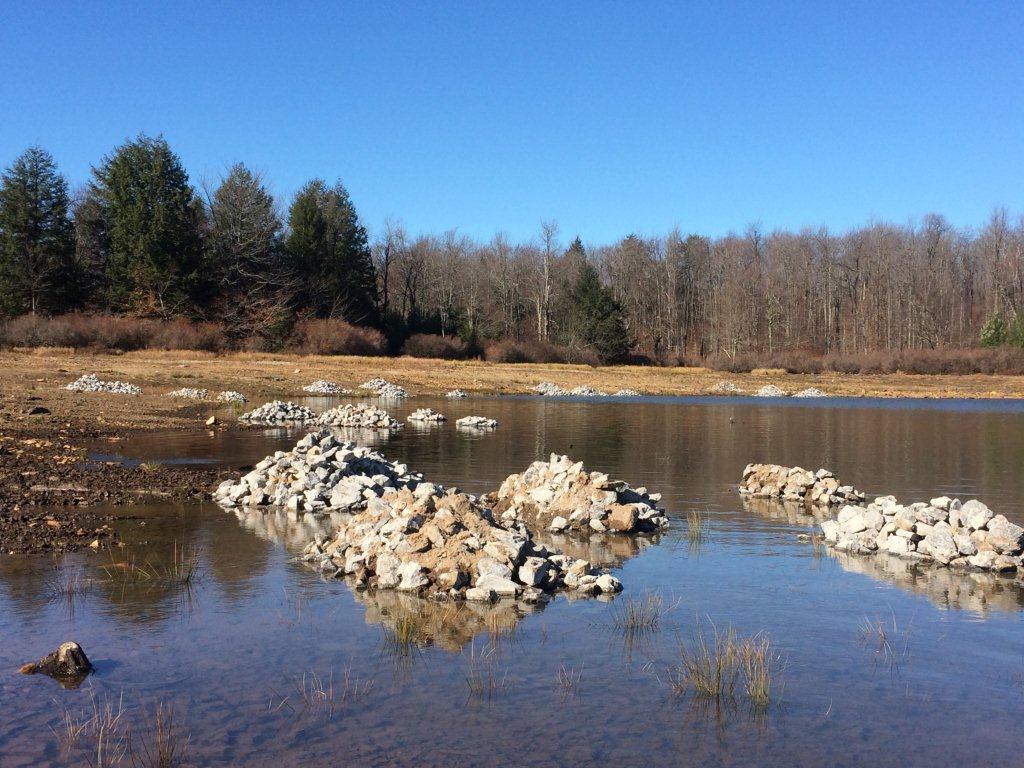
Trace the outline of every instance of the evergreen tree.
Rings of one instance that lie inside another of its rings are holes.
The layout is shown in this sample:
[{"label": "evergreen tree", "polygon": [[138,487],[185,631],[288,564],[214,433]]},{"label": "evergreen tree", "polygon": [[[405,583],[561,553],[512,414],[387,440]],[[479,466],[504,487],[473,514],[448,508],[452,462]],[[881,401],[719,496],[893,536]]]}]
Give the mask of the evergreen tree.
[{"label": "evergreen tree", "polygon": [[88,307],[106,308],[106,260],[110,250],[110,239],[102,203],[93,189],[85,188],[77,197],[74,210],[75,256],[78,294],[80,298],[80,303]]},{"label": "evergreen tree", "polygon": [[1008,339],[1008,331],[1007,324],[1002,316],[998,313],[989,317],[982,328],[980,336],[980,342],[983,347],[997,347],[1006,344]]},{"label": "evergreen tree", "polygon": [[572,294],[577,330],[582,341],[597,353],[603,363],[618,362],[625,358],[629,350],[629,341],[622,308],[615,299],[611,290],[601,284],[596,269],[585,261],[581,266]]},{"label": "evergreen tree", "polygon": [[296,196],[289,213],[289,232],[286,242],[286,249],[302,286],[298,297],[300,309],[310,309],[317,317],[340,317],[352,323],[377,324],[376,277],[366,232],[344,187],[339,183],[330,189],[321,179],[315,179],[304,186]]},{"label": "evergreen tree", "polygon": [[62,310],[70,300],[69,288],[74,285],[73,272],[74,235],[69,212],[69,198],[67,182],[59,173],[51,155],[40,147],[30,147],[0,176],[0,303],[7,312]]},{"label": "evergreen tree", "polygon": [[180,161],[163,138],[141,136],[120,146],[95,169],[91,190],[100,203],[109,240],[109,251],[105,259],[108,299],[113,309],[152,312],[165,316],[191,310],[203,297],[203,290],[208,284],[203,268],[202,208]]}]

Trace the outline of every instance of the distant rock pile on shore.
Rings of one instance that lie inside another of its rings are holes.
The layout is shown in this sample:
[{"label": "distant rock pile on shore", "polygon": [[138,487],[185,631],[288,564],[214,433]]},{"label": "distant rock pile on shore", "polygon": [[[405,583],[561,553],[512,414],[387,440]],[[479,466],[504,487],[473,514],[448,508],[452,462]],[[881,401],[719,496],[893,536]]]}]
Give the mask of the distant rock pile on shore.
[{"label": "distant rock pile on shore", "polygon": [[866,507],[844,506],[836,519],[823,521],[821,528],[825,541],[839,551],[858,553],[884,552],[908,559],[937,563],[943,566],[1001,572],[1015,572],[1024,564],[1024,528],[995,513],[980,501],[972,500],[964,502],[944,496],[925,502],[901,505],[891,496],[877,498]]},{"label": "distant rock pile on shore", "polygon": [[384,399],[405,399],[408,395],[407,391],[402,387],[379,377],[367,381],[360,385],[360,389],[371,391],[378,397]]},{"label": "distant rock pile on shore", "polygon": [[385,410],[363,403],[358,404],[348,404],[331,409],[321,414],[317,420],[318,424],[326,426],[349,427],[377,429],[400,429],[403,425]]},{"label": "distant rock pile on shore", "polygon": [[570,393],[561,387],[551,382],[542,382],[532,387],[532,391],[543,396],[566,396]]},{"label": "distant rock pile on shore", "polygon": [[848,485],[842,485],[832,472],[826,469],[820,469],[815,472],[798,467],[788,467],[771,464],[748,464],[744,470],[739,492],[759,498],[777,498],[789,501],[798,501],[821,506],[849,503],[862,503],[866,498],[865,494]]},{"label": "distant rock pile on shore", "polygon": [[422,481],[417,486],[391,490],[368,500],[367,509],[342,525],[333,540],[316,540],[305,549],[304,558],[338,577],[351,576],[358,586],[407,592],[439,599],[490,601],[500,598],[517,598],[527,602],[539,602],[558,590],[571,590],[583,596],[619,592],[622,584],[613,576],[593,568],[589,562],[554,553],[533,540],[531,533],[525,526],[513,531],[496,523],[490,510],[469,494]]},{"label": "distant rock pile on shore", "polygon": [[206,400],[208,396],[208,390],[195,388],[181,388],[168,393],[167,396],[172,397],[199,400]]},{"label": "distant rock pile on shore", "polygon": [[305,435],[290,452],[279,451],[261,461],[238,481],[226,480],[213,492],[214,501],[225,507],[281,507],[297,511],[327,512],[338,511],[350,512],[364,509],[368,500],[382,496],[386,491],[416,485],[423,476],[409,471],[407,465],[390,462],[376,451],[344,441],[325,429]]},{"label": "distant rock pile on shore", "polygon": [[[580,385],[568,390],[561,387],[551,382],[542,382],[532,387],[532,391],[543,396],[554,397],[568,397],[572,396],[581,397],[608,397],[609,393],[597,389],[589,385]],[[632,390],[624,389],[615,393],[616,396],[634,396],[639,394]]]},{"label": "distant rock pile on shore", "polygon": [[455,389],[446,393],[445,397],[451,399],[457,399],[468,398],[468,393],[463,390],[459,389]]},{"label": "distant rock pile on shore", "polygon": [[76,392],[138,395],[142,393],[141,388],[136,385],[121,381],[105,381],[100,379],[94,374],[86,374],[65,386],[67,390]]},{"label": "distant rock pile on shore", "polygon": [[291,424],[305,424],[315,421],[317,416],[311,409],[291,402],[273,401],[260,406],[238,417],[239,421],[252,424],[280,425]]},{"label": "distant rock pile on shore", "polygon": [[641,393],[632,389],[625,388],[614,392],[612,396],[619,397],[636,397],[641,396]]},{"label": "distant rock pile on shore", "polygon": [[797,392],[792,395],[793,398],[826,398],[831,396],[829,394],[815,387],[811,387]]},{"label": "distant rock pile on shore", "polygon": [[651,532],[667,527],[668,520],[663,511],[656,506],[661,494],[652,494],[642,487],[633,489],[624,481],[610,480],[607,474],[599,472],[586,472],[582,462],[574,462],[569,457],[552,454],[548,461],[537,461],[523,472],[509,476],[496,492],[486,495],[484,499],[503,523],[509,524],[517,521],[556,532],[567,530],[622,533]]},{"label": "distant rock pile on shore", "polygon": [[422,423],[439,423],[447,420],[444,415],[429,408],[419,408],[407,416],[407,421]]},{"label": "distant rock pile on shore", "polygon": [[581,385],[569,390],[568,394],[572,396],[593,397],[606,397],[607,393],[597,389],[588,385]]},{"label": "distant rock pile on shore", "polygon": [[243,404],[247,402],[247,399],[241,392],[227,390],[229,391],[223,391],[218,394],[216,398],[216,402],[229,403],[241,403]]},{"label": "distant rock pile on shore", "polygon": [[767,384],[758,389],[755,393],[756,397],[774,398],[787,397],[789,393],[774,384]]},{"label": "distant rock pile on shore", "polygon": [[343,388],[338,384],[328,380],[318,379],[303,388],[303,392],[316,395],[333,396],[347,394],[351,394],[352,390]]},{"label": "distant rock pile on shore", "polygon": [[489,430],[497,428],[498,424],[497,420],[481,416],[467,416],[459,419],[455,422],[457,427],[466,429]]},{"label": "distant rock pile on shore", "polygon": [[708,391],[713,394],[734,395],[739,395],[744,394],[744,391],[733,382],[728,380],[724,380],[718,382],[709,389]]}]

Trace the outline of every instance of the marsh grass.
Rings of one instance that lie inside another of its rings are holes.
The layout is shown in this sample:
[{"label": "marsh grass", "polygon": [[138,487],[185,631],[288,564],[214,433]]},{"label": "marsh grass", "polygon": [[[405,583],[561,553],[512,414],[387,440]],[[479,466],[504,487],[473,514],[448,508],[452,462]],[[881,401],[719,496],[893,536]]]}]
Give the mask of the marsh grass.
[{"label": "marsh grass", "polygon": [[95,585],[95,581],[85,575],[81,570],[72,568],[57,568],[52,576],[46,580],[44,588],[46,599],[50,602],[64,604],[70,616],[74,616],[77,599],[88,595]]},{"label": "marsh grass", "polygon": [[126,589],[141,587],[162,588],[175,587],[190,591],[202,578],[200,563],[200,551],[195,547],[179,546],[175,541],[170,559],[147,560],[141,563],[133,559],[113,562],[100,568],[104,575],[103,582]]},{"label": "marsh grass", "polygon": [[583,670],[583,664],[577,669],[575,666],[571,667],[561,664],[556,674],[556,686],[565,694],[570,694],[576,692],[581,681]]},{"label": "marsh grass", "polygon": [[900,629],[895,614],[893,614],[889,622],[879,617],[873,619],[867,616],[863,619],[858,632],[861,643],[873,651],[873,658],[876,663],[885,663],[893,674],[897,673],[904,662],[908,661],[910,657],[909,642],[909,629]]},{"label": "marsh grass", "polygon": [[490,699],[508,688],[507,673],[498,674],[496,659],[496,648],[492,645],[482,652],[478,654],[475,648],[475,644],[471,642],[465,678],[470,698],[479,698],[484,697]]},{"label": "marsh grass", "polygon": [[138,465],[138,467],[144,474],[152,474],[158,472],[162,467],[161,463],[153,462],[143,462]]},{"label": "marsh grass", "polygon": [[116,702],[109,699],[101,700],[93,698],[89,707],[76,714],[65,708],[59,728],[52,729],[60,741],[64,758],[70,760],[74,756],[80,756],[85,763],[93,768],[109,768],[120,765],[129,752],[130,738],[123,707],[123,697],[119,697]]},{"label": "marsh grass", "polygon": [[697,633],[690,645],[680,644],[678,662],[668,668],[668,681],[675,693],[682,694],[692,689],[698,696],[724,703],[735,703],[743,696],[752,709],[764,709],[772,702],[777,677],[781,672],[781,660],[775,652],[767,635],[760,633],[748,638],[739,638],[732,628],[722,631],[713,626],[711,633]]},{"label": "marsh grass", "polygon": [[686,533],[691,551],[698,552],[703,544],[705,543],[708,535],[708,525],[706,513],[702,510],[696,509],[689,509],[686,514],[687,528]]},{"label": "marsh grass", "polygon": [[620,600],[613,614],[613,623],[616,629],[626,634],[637,635],[656,632],[660,630],[663,615],[670,609],[666,607],[664,599],[661,593],[651,592],[646,592],[640,597],[629,597],[624,600]]},{"label": "marsh grass", "polygon": [[139,750],[135,749],[134,738],[130,750],[132,768],[184,768],[188,756],[189,736],[181,734],[181,730],[175,719],[173,705],[161,702],[156,705],[152,720],[147,725],[147,738],[140,741]]}]

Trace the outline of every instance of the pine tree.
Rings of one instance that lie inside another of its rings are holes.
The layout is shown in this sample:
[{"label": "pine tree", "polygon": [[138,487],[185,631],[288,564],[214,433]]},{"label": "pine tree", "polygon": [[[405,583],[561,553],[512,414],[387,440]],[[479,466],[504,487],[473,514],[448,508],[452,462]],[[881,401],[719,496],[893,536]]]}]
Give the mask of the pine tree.
[{"label": "pine tree", "polygon": [[581,266],[572,294],[578,332],[583,342],[597,353],[603,363],[619,362],[625,358],[629,350],[629,341],[622,308],[615,299],[611,290],[601,284],[596,269],[585,261]]},{"label": "pine tree", "polygon": [[71,298],[69,288],[74,285],[73,272],[74,236],[69,211],[68,183],[59,173],[51,155],[40,147],[30,147],[0,176],[0,303],[9,313],[63,310]]},{"label": "pine tree", "polygon": [[109,239],[109,251],[105,260],[108,297],[112,309],[151,312],[166,316],[190,311],[203,297],[203,291],[209,284],[203,268],[203,215],[201,206],[181,162],[164,139],[141,136],[120,146],[95,169],[91,190],[100,203]]},{"label": "pine tree", "polygon": [[310,309],[317,317],[340,317],[352,323],[376,324],[378,320],[376,293],[376,277],[366,233],[345,188],[339,183],[330,189],[321,179],[315,179],[304,186],[296,196],[289,213],[289,233],[285,244],[294,270],[302,284],[299,300],[300,309]]}]

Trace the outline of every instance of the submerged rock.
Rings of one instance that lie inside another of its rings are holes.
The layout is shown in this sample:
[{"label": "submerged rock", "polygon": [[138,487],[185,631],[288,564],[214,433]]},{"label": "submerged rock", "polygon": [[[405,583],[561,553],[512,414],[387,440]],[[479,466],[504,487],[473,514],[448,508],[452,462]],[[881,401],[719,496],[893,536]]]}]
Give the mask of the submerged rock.
[{"label": "submerged rock", "polygon": [[95,393],[105,393],[135,395],[141,394],[142,390],[136,385],[121,381],[105,381],[100,379],[94,374],[86,374],[65,386],[68,391]]},{"label": "submerged rock", "polygon": [[567,530],[628,533],[660,530],[668,525],[668,518],[656,505],[661,498],[660,494],[650,494],[644,487],[633,489],[623,481],[610,480],[605,473],[585,471],[582,462],[575,462],[568,457],[552,454],[547,462],[536,461],[522,473],[509,476],[497,491],[486,495],[484,499],[504,524],[519,522],[557,532]]},{"label": "submerged rock", "polygon": [[21,674],[44,674],[54,678],[65,688],[77,688],[86,677],[93,671],[93,667],[81,646],[76,642],[70,641],[64,643],[55,651],[45,656],[37,662],[23,665],[20,669]]},{"label": "submerged rock", "polygon": [[256,424],[280,425],[290,423],[304,424],[316,420],[317,416],[311,409],[290,402],[274,401],[263,405],[238,417],[239,421]]},{"label": "submerged rock", "polygon": [[384,410],[364,403],[358,404],[349,404],[331,409],[323,413],[317,420],[317,424],[333,426],[378,429],[398,429],[402,427],[401,423]]},{"label": "submerged rock", "polygon": [[860,503],[866,499],[866,495],[851,486],[841,484],[832,472],[826,469],[820,469],[815,472],[798,467],[788,467],[770,464],[749,464],[744,470],[739,492],[759,498],[778,498],[791,501],[801,501],[811,504],[826,506],[851,502]]}]

